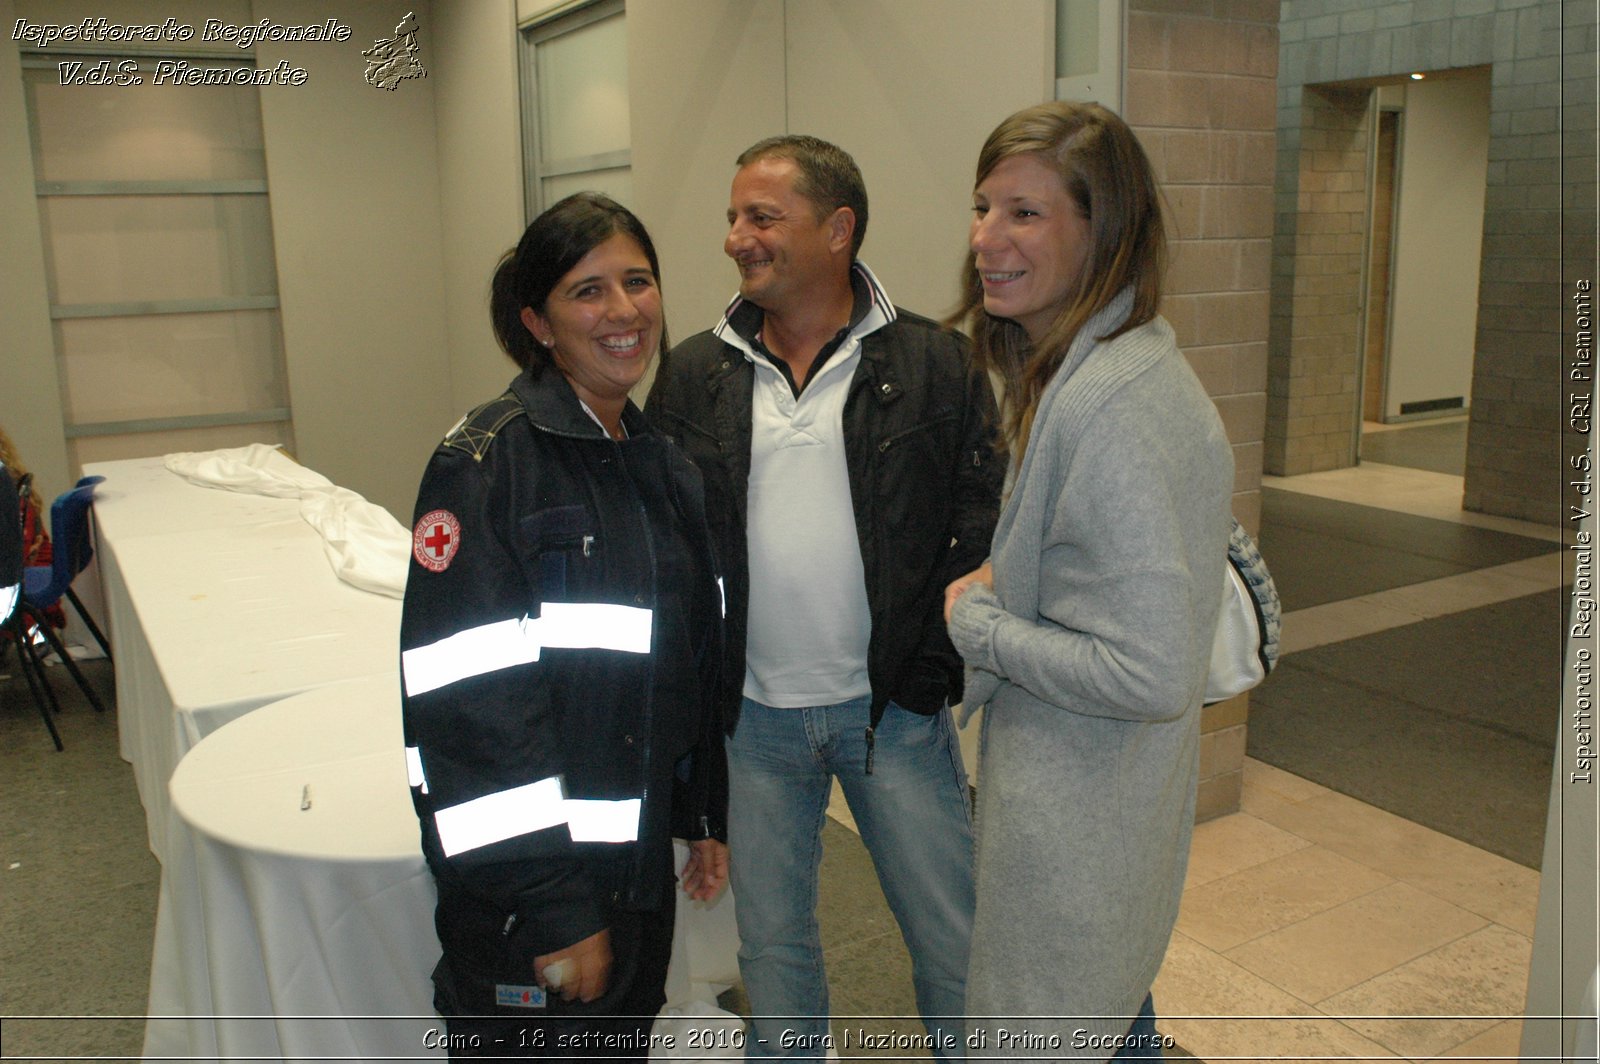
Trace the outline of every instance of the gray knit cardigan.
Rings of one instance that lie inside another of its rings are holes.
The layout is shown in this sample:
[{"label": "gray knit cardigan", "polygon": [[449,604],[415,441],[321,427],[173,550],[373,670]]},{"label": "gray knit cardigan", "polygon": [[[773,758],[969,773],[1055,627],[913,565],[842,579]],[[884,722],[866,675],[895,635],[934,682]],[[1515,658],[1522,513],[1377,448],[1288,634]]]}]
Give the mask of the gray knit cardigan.
[{"label": "gray knit cardigan", "polygon": [[[1126,291],[1087,324],[1043,394],[1027,448],[993,540],[994,589],[974,585],[954,606],[950,634],[968,664],[966,706],[986,705],[978,786],[977,907],[966,1003],[973,1034],[986,1027],[982,1056],[1109,1058],[1159,970],[1180,903],[1195,805],[1200,708],[1221,591],[1234,471],[1230,446],[1216,410],[1160,317],[1108,342],[1094,341],[1127,318],[1132,292]],[[999,1027],[1037,1037],[1000,1045]]]}]

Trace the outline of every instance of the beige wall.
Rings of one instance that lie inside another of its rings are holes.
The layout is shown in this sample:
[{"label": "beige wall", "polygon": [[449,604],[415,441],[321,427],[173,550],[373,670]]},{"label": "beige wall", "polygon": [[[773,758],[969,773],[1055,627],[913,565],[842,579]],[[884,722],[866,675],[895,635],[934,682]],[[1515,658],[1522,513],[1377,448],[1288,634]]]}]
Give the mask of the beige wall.
[{"label": "beige wall", "polygon": [[[1171,258],[1162,307],[1189,362],[1219,410],[1233,448],[1236,471],[1233,511],[1252,532],[1258,528],[1266,409],[1268,302],[1273,225],[1274,91],[1277,56],[1277,0],[1216,0],[1179,6],[1160,0],[1129,0],[1123,115],[1141,139],[1165,195]],[[1206,707],[1202,715],[1197,820],[1233,813],[1239,808],[1247,733],[1248,694]]]},{"label": "beige wall", "polygon": [[788,4],[788,132],[815,134],[849,149],[862,169],[870,195],[871,219],[862,254],[897,303],[936,319],[954,308],[959,294],[959,272],[966,249],[972,186],[978,150],[996,124],[1014,111],[1054,96],[1054,3],[1037,0],[870,0],[811,0]]},{"label": "beige wall", "polygon": [[[43,254],[34,189],[34,178],[19,55],[15,45],[0,46],[0,216],[6,220],[0,227],[0,322],[4,322],[5,342],[0,345],[0,422],[17,447],[21,459],[35,475],[35,486],[43,498],[51,498],[71,485],[62,426],[62,411],[43,263]],[[10,0],[0,0],[0,25],[9,28],[30,9],[19,10]]]},{"label": "beige wall", "polygon": [[[433,17],[425,3],[377,1],[343,6],[336,15],[354,31],[349,42],[260,43],[255,52],[262,67],[284,59],[309,71],[306,84],[260,89],[284,341],[298,458],[406,518],[423,462],[450,415],[444,319],[439,185],[431,78],[405,81],[392,93],[365,84],[362,52],[414,9],[426,31]],[[48,494],[68,486],[67,460],[50,328],[16,45],[7,34],[0,82],[0,141],[8,174],[0,198],[6,217],[0,284],[9,336],[6,352],[8,385],[1,413]],[[208,17],[240,22],[312,23],[330,17],[326,5],[305,0],[193,2],[150,0],[113,6],[67,0],[6,1],[4,26],[23,16],[35,22],[69,22],[96,15],[132,22],[158,22],[169,15],[198,28]],[[217,50],[233,56],[240,50],[224,43]],[[227,91],[176,86],[168,91]]]},{"label": "beige wall", "polygon": [[1475,342],[1489,130],[1489,79],[1487,69],[1468,77],[1426,80],[1406,86],[1398,178],[1400,188],[1394,252],[1390,345],[1385,400],[1385,417],[1399,417],[1402,403],[1470,396]]},{"label": "beige wall", "polygon": [[[1553,413],[1561,407],[1568,296],[1574,278],[1593,276],[1596,240],[1593,182],[1596,136],[1593,69],[1596,7],[1543,0],[1299,0],[1284,5],[1278,78],[1280,235],[1287,238],[1275,270],[1267,469],[1278,474],[1346,466],[1354,460],[1352,417],[1336,442],[1316,416],[1287,406],[1307,398],[1302,386],[1312,377],[1344,374],[1346,337],[1325,331],[1314,344],[1292,303],[1306,275],[1299,269],[1323,232],[1304,225],[1331,222],[1299,204],[1306,159],[1316,150],[1309,140],[1334,131],[1316,125],[1327,113],[1314,99],[1317,86],[1340,84],[1362,88],[1417,71],[1443,71],[1492,64],[1486,190],[1480,229],[1482,242],[1463,508],[1555,525],[1567,517],[1554,475],[1587,441]],[[1349,407],[1354,412],[1356,334],[1349,333]],[[1313,393],[1316,402],[1347,402],[1337,394]],[[1306,361],[1321,362],[1330,371],[1307,370]],[[1341,234],[1365,237],[1360,228]]]},{"label": "beige wall", "polygon": [[1271,474],[1290,475],[1348,466],[1354,463],[1360,357],[1361,289],[1367,244],[1368,90],[1308,87],[1295,95],[1300,104],[1294,138],[1279,137],[1279,204],[1274,239],[1265,469]]},{"label": "beige wall", "polygon": [[[1053,81],[1053,4],[1048,0],[991,0],[981,5],[955,0],[635,0],[627,7],[636,206],[658,244],[672,335],[679,340],[711,325],[736,289],[737,277],[721,250],[728,193],[737,154],[762,137],[786,132],[814,134],[841,145],[859,162],[868,187],[872,215],[862,253],[897,302],[931,317],[945,314],[955,302],[976,153],[987,133],[1009,112],[1050,97]],[[1018,50],[1017,41],[1036,42],[1036,48]]]},{"label": "beige wall", "polygon": [[[581,6],[583,0],[515,0],[515,17],[518,24],[547,15],[560,13],[564,9],[569,9]],[[472,0],[466,0],[469,4]]]},{"label": "beige wall", "polygon": [[430,428],[436,440],[462,412],[500,393],[516,372],[516,366],[498,349],[488,320],[488,290],[492,271],[500,255],[518,240],[524,225],[515,10],[512,0],[439,0],[434,5],[434,61],[430,65],[437,115],[444,277],[443,300],[448,338],[448,417]]},{"label": "beige wall", "polygon": [[[285,347],[298,456],[302,462],[408,519],[421,469],[450,419],[444,311],[438,294],[443,286],[439,175],[435,162],[434,78],[405,80],[391,93],[366,84],[361,50],[392,31],[409,10],[424,27],[432,25],[432,9],[413,0],[376,0],[341,8],[339,17],[354,30],[349,43],[260,44],[257,60],[268,67],[284,57],[310,72],[305,87],[262,90],[262,111]],[[256,0],[252,15],[287,24],[317,22],[329,16],[326,5],[310,0]]]},{"label": "beige wall", "polygon": [[651,232],[661,261],[663,290],[671,338],[679,341],[713,324],[736,287],[736,274],[721,250],[734,159],[748,144],[784,129],[785,4],[747,0],[636,0],[628,6],[630,99],[634,185],[637,211]]},{"label": "beige wall", "polygon": [[[266,89],[262,102],[287,364],[297,452],[301,460],[406,517],[427,451],[461,411],[500,390],[514,369],[495,348],[487,323],[486,290],[493,263],[524,226],[515,23],[569,5],[548,0],[447,0],[417,9],[428,76],[386,92],[364,84],[359,53],[414,5],[374,0],[338,11],[354,32],[351,42],[258,45],[264,65],[284,58],[310,72],[307,86]],[[727,191],[736,153],[763,136],[801,130],[836,140],[859,157],[875,207],[865,254],[899,301],[926,314],[941,314],[953,303],[973,160],[983,135],[1006,113],[1050,95],[1050,0],[1000,0],[979,8],[956,0],[636,0],[628,6],[637,207],[660,245],[672,333],[679,339],[711,324],[733,290],[736,276],[720,251]],[[49,492],[66,486],[68,476],[14,43],[4,49],[10,75],[0,87],[6,165],[16,172],[0,194],[14,223],[4,228],[8,380],[4,417]],[[304,22],[327,17],[325,7],[307,0],[147,1],[119,7],[118,18]],[[104,13],[93,3],[33,0],[16,15],[55,22]],[[1018,62],[1015,40],[1039,42]]]}]

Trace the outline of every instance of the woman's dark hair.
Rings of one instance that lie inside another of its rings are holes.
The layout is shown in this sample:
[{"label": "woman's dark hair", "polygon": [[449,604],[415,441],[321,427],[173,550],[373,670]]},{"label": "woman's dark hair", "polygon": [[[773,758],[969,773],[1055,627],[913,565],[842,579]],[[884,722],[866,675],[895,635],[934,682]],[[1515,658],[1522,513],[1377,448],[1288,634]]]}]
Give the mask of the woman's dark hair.
[{"label": "woman's dark hair", "polygon": [[1128,318],[1099,340],[1110,339],[1150,321],[1157,314],[1165,262],[1166,242],[1158,190],[1151,165],[1135,135],[1120,117],[1097,103],[1050,102],[1025,109],[1008,117],[991,133],[980,153],[974,185],[981,184],[1003,160],[1020,155],[1034,155],[1055,171],[1090,226],[1089,250],[1078,282],[1044,337],[1034,346],[1018,323],[989,315],[983,307],[983,286],[970,250],[962,272],[962,302],[946,324],[969,327],[974,341],[974,358],[982,368],[996,370],[1005,382],[1005,437],[1014,455],[1020,457],[1040,398],[1082,327],[1126,288],[1133,289],[1133,303]]},{"label": "woman's dark hair", "polygon": [[[617,233],[629,236],[641,247],[659,284],[660,274],[657,254],[646,228],[631,211],[601,193],[579,191],[545,210],[529,225],[516,247],[503,254],[492,279],[490,306],[492,323],[498,343],[519,367],[539,372],[551,362],[551,352],[537,342],[521,320],[523,307],[544,315],[549,294],[566,274],[591,251]],[[659,353],[664,355],[668,348],[667,330],[663,320]]]}]

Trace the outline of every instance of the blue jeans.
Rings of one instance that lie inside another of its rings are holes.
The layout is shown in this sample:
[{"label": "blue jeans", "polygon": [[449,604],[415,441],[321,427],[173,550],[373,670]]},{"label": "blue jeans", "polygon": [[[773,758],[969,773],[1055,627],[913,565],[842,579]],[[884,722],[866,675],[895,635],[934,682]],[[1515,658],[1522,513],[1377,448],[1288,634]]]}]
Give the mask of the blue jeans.
[{"label": "blue jeans", "polygon": [[1130,1026],[1127,1041],[1117,1050],[1112,1059],[1149,1060],[1158,1060],[1164,1057],[1159,1033],[1156,1027],[1152,995],[1147,993],[1138,1015]]},{"label": "blue jeans", "polygon": [[940,1059],[961,1059],[965,984],[974,906],[972,830],[966,776],[949,709],[925,718],[890,704],[876,732],[872,773],[867,775],[865,733],[870,717],[870,700],[864,697],[831,706],[777,709],[745,699],[735,734],[728,740],[730,870],[740,936],[739,966],[753,1015],[746,1057],[824,1057],[829,1005],[816,912],[822,828],[833,777],[838,778],[911,956],[917,1004],[929,1033],[949,1048],[935,1050]]}]

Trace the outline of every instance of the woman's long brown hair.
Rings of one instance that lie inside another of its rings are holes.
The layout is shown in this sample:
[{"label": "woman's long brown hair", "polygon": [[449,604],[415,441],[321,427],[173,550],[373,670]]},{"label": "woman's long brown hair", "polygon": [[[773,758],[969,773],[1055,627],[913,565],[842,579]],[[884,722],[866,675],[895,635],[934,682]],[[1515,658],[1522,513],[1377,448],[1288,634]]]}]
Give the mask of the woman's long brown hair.
[{"label": "woman's long brown hair", "polygon": [[983,307],[983,286],[970,249],[963,269],[961,302],[946,324],[969,329],[978,366],[998,373],[1005,384],[1004,441],[1020,461],[1041,396],[1086,322],[1106,307],[1124,288],[1133,288],[1133,306],[1127,319],[1098,340],[1110,339],[1151,320],[1157,312],[1165,263],[1166,243],[1158,192],[1151,166],[1137,139],[1122,119],[1097,103],[1051,102],[1024,109],[1004,120],[988,137],[978,159],[975,186],[982,183],[1002,160],[1030,153],[1050,165],[1090,224],[1090,248],[1077,287],[1063,303],[1052,325],[1036,347],[1017,323],[988,314]]}]

